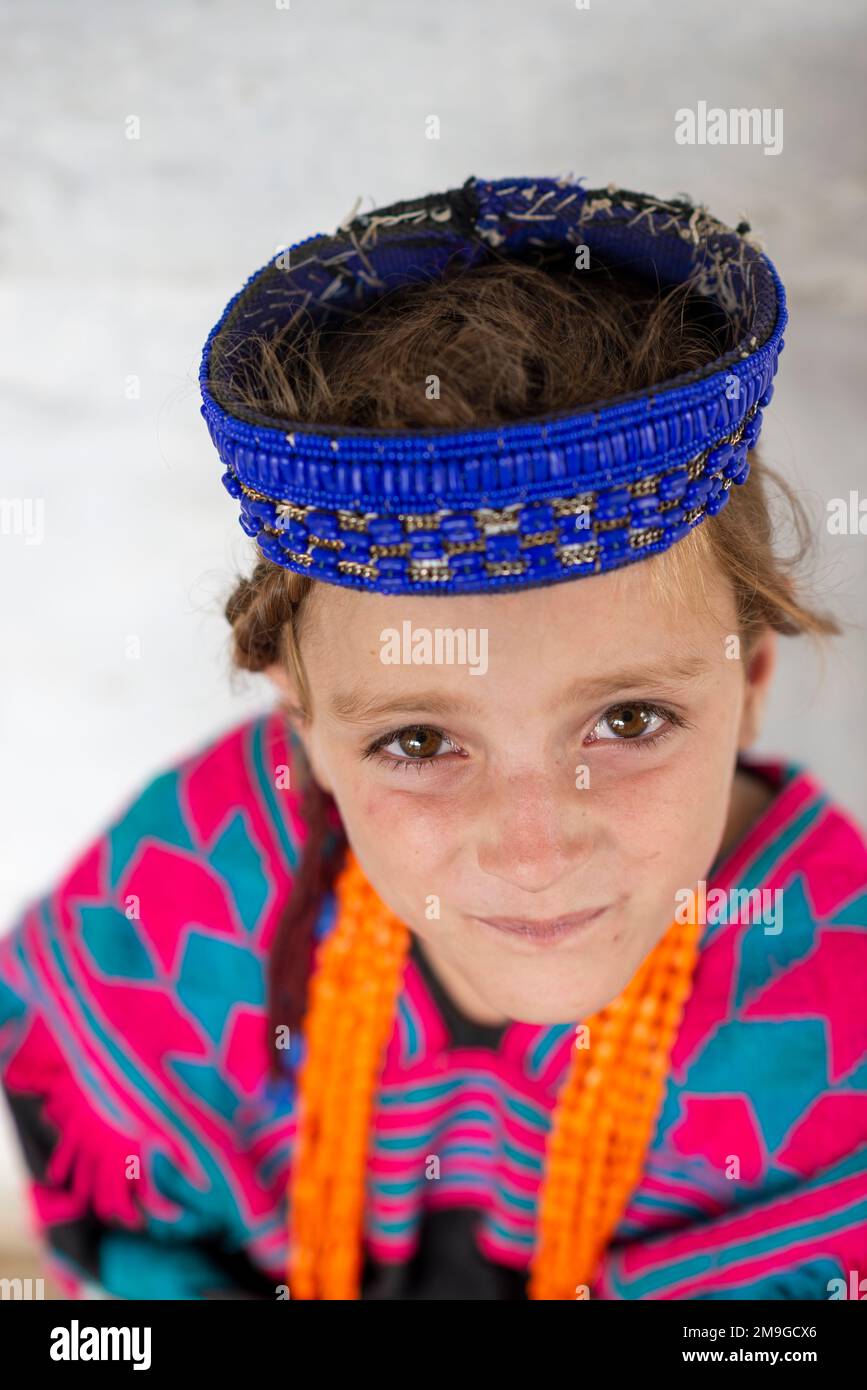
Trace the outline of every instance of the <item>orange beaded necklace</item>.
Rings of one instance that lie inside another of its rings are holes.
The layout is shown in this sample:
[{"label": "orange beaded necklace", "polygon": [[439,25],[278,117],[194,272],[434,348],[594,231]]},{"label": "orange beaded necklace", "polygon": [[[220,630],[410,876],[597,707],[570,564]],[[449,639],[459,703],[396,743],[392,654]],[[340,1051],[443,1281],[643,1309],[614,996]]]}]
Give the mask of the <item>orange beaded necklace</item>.
[{"label": "orange beaded necklace", "polygon": [[[368,1141],[380,1073],[391,1032],[410,941],[410,930],[379,899],[350,850],[336,885],[338,923],[318,947],[304,1026],[306,1053],[298,1074],[298,1129],[289,1196],[289,1287],[293,1299],[359,1299]],[[673,922],[621,995],[586,1021],[587,1047],[576,1046],[554,1110],[540,1195],[536,1246],[529,1270],[528,1296],[534,1300],[586,1297],[600,1258],[639,1178],[661,1103],[672,1048],[691,987],[701,929],[696,924]]]}]

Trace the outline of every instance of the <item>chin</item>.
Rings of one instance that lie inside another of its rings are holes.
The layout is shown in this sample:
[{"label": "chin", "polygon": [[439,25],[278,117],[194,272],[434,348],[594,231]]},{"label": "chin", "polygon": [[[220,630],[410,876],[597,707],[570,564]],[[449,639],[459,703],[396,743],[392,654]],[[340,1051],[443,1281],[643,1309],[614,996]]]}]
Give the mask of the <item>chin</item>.
[{"label": "chin", "polygon": [[615,994],[607,995],[603,991],[590,993],[583,992],[581,996],[549,996],[544,999],[528,998],[525,990],[519,988],[514,993],[506,992],[498,997],[486,992],[485,999],[491,1008],[517,1022],[538,1026],[574,1025],[585,1020],[604,1006]]}]

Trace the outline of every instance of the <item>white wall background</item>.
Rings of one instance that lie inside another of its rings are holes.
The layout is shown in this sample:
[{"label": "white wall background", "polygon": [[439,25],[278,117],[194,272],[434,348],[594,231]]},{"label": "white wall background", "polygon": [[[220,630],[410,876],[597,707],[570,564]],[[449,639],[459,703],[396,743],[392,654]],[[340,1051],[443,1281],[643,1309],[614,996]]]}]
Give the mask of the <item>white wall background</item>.
[{"label": "white wall background", "polygon": [[[2,206],[0,260],[3,449],[0,497],[45,499],[45,543],[0,534],[0,608],[2,612],[0,920],[5,927],[27,898],[43,890],[134,790],[161,767],[269,701],[260,677],[230,682],[222,601],[251,551],[219,479],[221,469],[198,411],[197,367],[204,338],[232,293],[278,246],[336,226],[360,195],[365,209],[479,177],[573,174],[666,195],[687,192],[727,221],[746,216],[778,265],[790,295],[791,325],[763,441],[764,455],[800,487],[817,525],[816,591],[845,619],[860,624],[864,606],[867,536],[830,537],[824,525],[827,500],[867,486],[864,451],[865,327],[864,12],[859,0],[777,0],[722,6],[709,0],[592,0],[585,11],[569,0],[366,0],[293,0],[285,10],[270,0],[158,0],[136,6],[7,0],[2,19]],[[864,637],[857,626],[831,649],[824,677],[805,640],[787,643],[761,748],[805,761],[860,818],[867,818]],[[682,147],[674,142],[674,111],[704,99],[710,106],[783,108],[784,148],[776,158],[755,147]],[[21,1170],[0,1108],[0,1201],[10,1225],[22,1218],[10,1195]],[[442,120],[439,141],[424,137],[430,114]],[[141,378],[141,399],[125,398],[130,374]],[[140,117],[141,139],[124,136],[130,115]],[[131,635],[142,643],[139,660],[125,655]]]}]

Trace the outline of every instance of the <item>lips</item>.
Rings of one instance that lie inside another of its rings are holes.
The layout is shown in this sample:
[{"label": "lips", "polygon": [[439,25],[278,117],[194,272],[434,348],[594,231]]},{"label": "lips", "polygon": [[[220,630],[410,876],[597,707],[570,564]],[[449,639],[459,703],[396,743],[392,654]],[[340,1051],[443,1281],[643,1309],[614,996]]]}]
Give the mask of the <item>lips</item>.
[{"label": "lips", "polygon": [[540,943],[555,942],[588,926],[609,909],[600,907],[551,919],[526,919],[502,917],[493,918],[477,917],[476,920],[501,932]]}]

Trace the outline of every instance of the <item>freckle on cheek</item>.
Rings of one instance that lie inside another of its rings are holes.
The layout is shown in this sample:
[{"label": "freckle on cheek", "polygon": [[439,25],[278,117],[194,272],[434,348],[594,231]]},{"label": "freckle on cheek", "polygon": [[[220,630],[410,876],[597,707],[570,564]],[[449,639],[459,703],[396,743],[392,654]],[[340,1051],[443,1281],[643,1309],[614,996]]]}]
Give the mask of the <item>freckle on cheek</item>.
[{"label": "freckle on cheek", "polygon": [[365,795],[361,800],[360,810],[366,821],[377,826],[381,833],[407,825],[407,809],[402,798],[386,794]]},{"label": "freckle on cheek", "polygon": [[362,799],[361,808],[363,814],[366,818],[379,821],[387,817],[387,798],[383,798],[378,796],[369,796]]},{"label": "freckle on cheek", "polygon": [[441,805],[422,801],[417,797],[386,792],[365,795],[360,798],[359,809],[366,821],[377,826],[378,831],[383,834],[393,832],[405,838],[414,832],[428,834],[454,824],[453,810],[446,802]]}]

